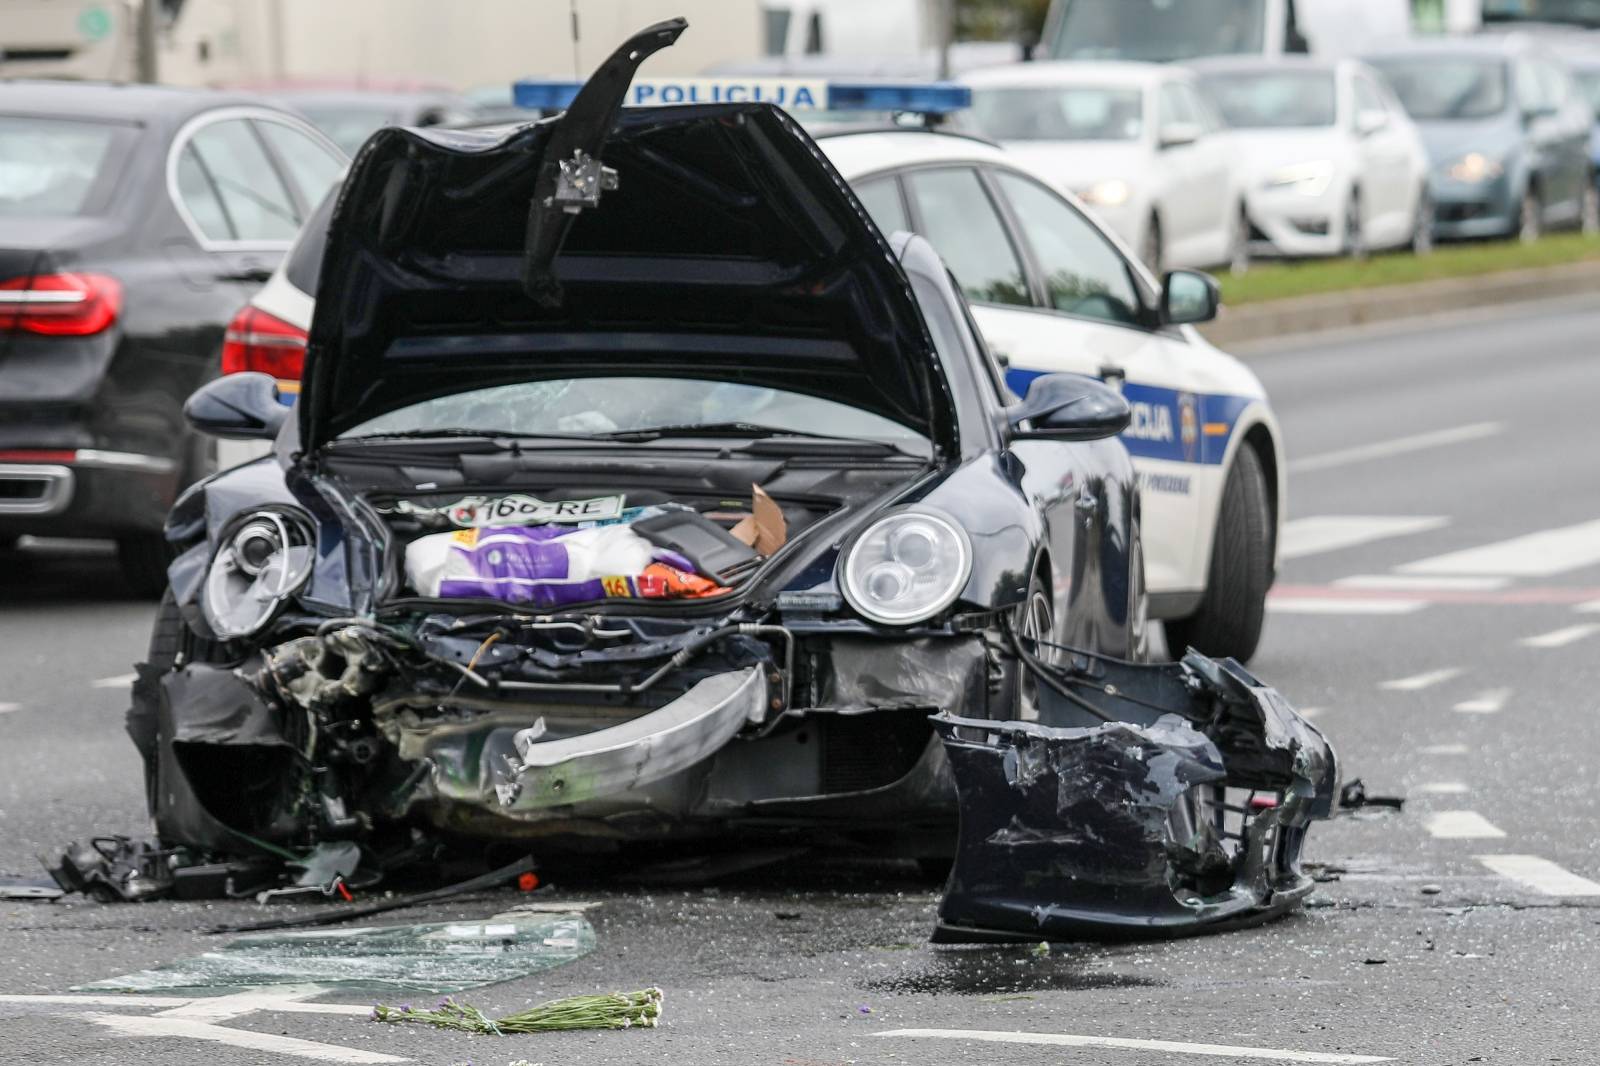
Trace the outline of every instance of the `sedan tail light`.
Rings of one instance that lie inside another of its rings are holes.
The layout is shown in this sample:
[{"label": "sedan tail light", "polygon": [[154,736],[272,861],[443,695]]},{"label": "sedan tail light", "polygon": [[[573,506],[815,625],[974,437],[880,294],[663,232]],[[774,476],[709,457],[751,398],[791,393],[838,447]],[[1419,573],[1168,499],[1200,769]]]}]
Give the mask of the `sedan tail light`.
[{"label": "sedan tail light", "polygon": [[302,374],[307,338],[307,331],[248,304],[236,314],[226,329],[221,359],[221,369],[224,374],[251,371],[266,373],[282,381],[298,381]]},{"label": "sedan tail light", "polygon": [[104,275],[80,273],[58,273],[12,278],[0,282],[0,330],[56,336],[90,336],[106,330],[118,319],[122,308],[122,286],[116,279]]}]

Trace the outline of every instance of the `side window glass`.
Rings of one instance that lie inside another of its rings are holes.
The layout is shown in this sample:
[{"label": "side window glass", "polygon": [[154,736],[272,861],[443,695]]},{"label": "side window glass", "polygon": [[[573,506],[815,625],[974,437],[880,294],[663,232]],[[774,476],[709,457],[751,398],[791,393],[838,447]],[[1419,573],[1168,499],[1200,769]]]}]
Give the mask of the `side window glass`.
[{"label": "side window glass", "polygon": [[1519,60],[1515,65],[1515,84],[1518,103],[1524,112],[1538,111],[1542,106],[1542,90],[1537,72],[1531,63]]},{"label": "side window glass", "polygon": [[278,156],[301,195],[301,202],[308,205],[318,205],[343,172],[346,163],[332,152],[300,130],[278,122],[261,121],[254,124]]},{"label": "side window glass", "polygon": [[293,239],[300,220],[292,201],[266,151],[245,120],[218,121],[195,134],[185,151],[195,151],[217,189],[223,206],[235,232],[235,239],[249,241]]},{"label": "side window glass", "polygon": [[1193,86],[1185,83],[1177,83],[1176,88],[1189,114],[1193,116],[1191,120],[1197,124],[1205,133],[1217,132],[1219,125],[1206,103]]},{"label": "side window glass", "polygon": [[1561,71],[1548,63],[1537,66],[1537,73],[1540,84],[1540,98],[1544,107],[1554,110],[1558,109],[1566,104],[1568,95],[1566,81]]},{"label": "side window glass", "polygon": [[1023,268],[994,206],[975,171],[963,168],[912,172],[906,176],[908,192],[916,204],[922,232],[949,267],[969,299],[989,303],[1026,306],[1031,303]]},{"label": "side window glass", "polygon": [[884,235],[888,236],[898,231],[911,231],[896,179],[889,177],[884,177],[863,182],[853,187],[854,192]]},{"label": "side window glass", "polygon": [[1356,77],[1354,81],[1355,98],[1357,114],[1370,111],[1386,111],[1382,96],[1372,84],[1365,77]]},{"label": "side window glass", "polygon": [[1159,96],[1159,129],[1165,129],[1170,126],[1189,123],[1193,119],[1188,113],[1187,103],[1175,84],[1169,83],[1162,85]]},{"label": "side window glass", "polygon": [[1074,315],[1129,325],[1142,324],[1142,301],[1126,260],[1097,229],[1064,200],[1032,180],[1005,171],[997,173],[998,182],[1018,217],[1028,219],[1027,235],[1044,276],[1050,304],[1055,310]]},{"label": "side window glass", "polygon": [[216,189],[191,144],[184,148],[179,157],[176,173],[179,198],[201,232],[207,239],[219,241],[236,239],[236,235]]}]

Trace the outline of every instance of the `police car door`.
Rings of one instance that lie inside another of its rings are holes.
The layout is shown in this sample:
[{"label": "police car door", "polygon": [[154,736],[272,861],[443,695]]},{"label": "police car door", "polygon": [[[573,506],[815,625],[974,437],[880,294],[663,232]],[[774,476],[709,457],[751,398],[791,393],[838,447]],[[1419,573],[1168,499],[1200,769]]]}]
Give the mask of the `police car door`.
[{"label": "police car door", "polygon": [[1154,594],[1203,589],[1205,560],[1200,558],[1204,479],[1199,362],[1179,333],[1153,328],[1149,308],[1155,299],[1127,257],[1101,229],[1059,195],[1026,175],[996,167],[987,174],[992,189],[1006,208],[1016,237],[1035,273],[1038,306],[997,316],[990,308],[974,308],[983,330],[1006,334],[993,343],[1009,347],[1008,382],[1021,393],[1038,374],[1066,369],[1123,381],[1123,391],[1133,410],[1133,421],[1123,437],[1140,476],[1147,583]]}]

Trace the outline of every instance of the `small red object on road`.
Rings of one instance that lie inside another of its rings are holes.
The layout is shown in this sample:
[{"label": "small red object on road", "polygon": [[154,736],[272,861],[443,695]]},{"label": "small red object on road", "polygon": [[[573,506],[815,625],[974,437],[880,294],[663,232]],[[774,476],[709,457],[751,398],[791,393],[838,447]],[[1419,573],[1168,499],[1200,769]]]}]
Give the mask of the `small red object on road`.
[{"label": "small red object on road", "polygon": [[538,888],[540,883],[538,876],[531,872],[525,872],[520,874],[517,880],[517,885],[520,890],[524,892],[531,892]]},{"label": "small red object on road", "polygon": [[334,887],[343,899],[347,902],[353,901],[353,896],[341,877],[334,880]]}]

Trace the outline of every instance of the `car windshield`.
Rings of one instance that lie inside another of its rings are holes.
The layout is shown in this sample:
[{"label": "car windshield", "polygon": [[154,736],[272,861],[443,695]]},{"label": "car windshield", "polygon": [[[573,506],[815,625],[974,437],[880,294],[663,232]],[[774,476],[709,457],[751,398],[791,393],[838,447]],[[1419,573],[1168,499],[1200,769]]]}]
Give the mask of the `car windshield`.
[{"label": "car windshield", "polygon": [[1398,57],[1375,59],[1372,64],[1386,75],[1408,114],[1415,120],[1450,120],[1484,118],[1502,113],[1509,101],[1507,64],[1498,59],[1455,57]]},{"label": "car windshield", "polygon": [[1334,125],[1337,113],[1335,80],[1331,72],[1316,70],[1252,73],[1209,74],[1202,79],[1203,86],[1217,105],[1228,125],[1244,129],[1326,127]]},{"label": "car windshield", "polygon": [[1483,0],[1482,15],[1485,22],[1512,22],[1529,20],[1533,21],[1566,23],[1600,29],[1600,0],[1539,0],[1531,4],[1526,0]]},{"label": "car windshield", "polygon": [[129,131],[124,127],[84,121],[0,115],[0,217],[76,216],[91,213],[91,197],[103,177],[121,156],[120,143]]},{"label": "car windshield", "polygon": [[1215,55],[1258,53],[1264,50],[1265,0],[1066,0],[1063,13],[1054,26],[1055,34],[1049,44],[1052,57],[1064,59],[1116,59],[1165,62]]},{"label": "car windshield", "polygon": [[398,122],[399,118],[391,109],[383,107],[331,106],[304,104],[292,104],[348,155],[353,156],[365,141],[380,128]]},{"label": "car windshield", "polygon": [[547,380],[482,388],[440,397],[392,411],[348,430],[341,438],[422,434],[457,430],[474,434],[536,437],[542,435],[610,435],[668,427],[677,430],[738,424],[784,433],[885,442],[924,454],[929,450],[926,438],[889,419],[833,401],[771,388],[696,379],[618,376]]},{"label": "car windshield", "polygon": [[1600,115],[1600,68],[1590,70],[1579,70],[1574,72],[1574,77],[1584,97],[1595,111]]},{"label": "car windshield", "polygon": [[1061,87],[974,89],[972,116],[982,131],[997,140],[1084,141],[1135,141],[1144,131],[1141,90],[1086,86]]}]

